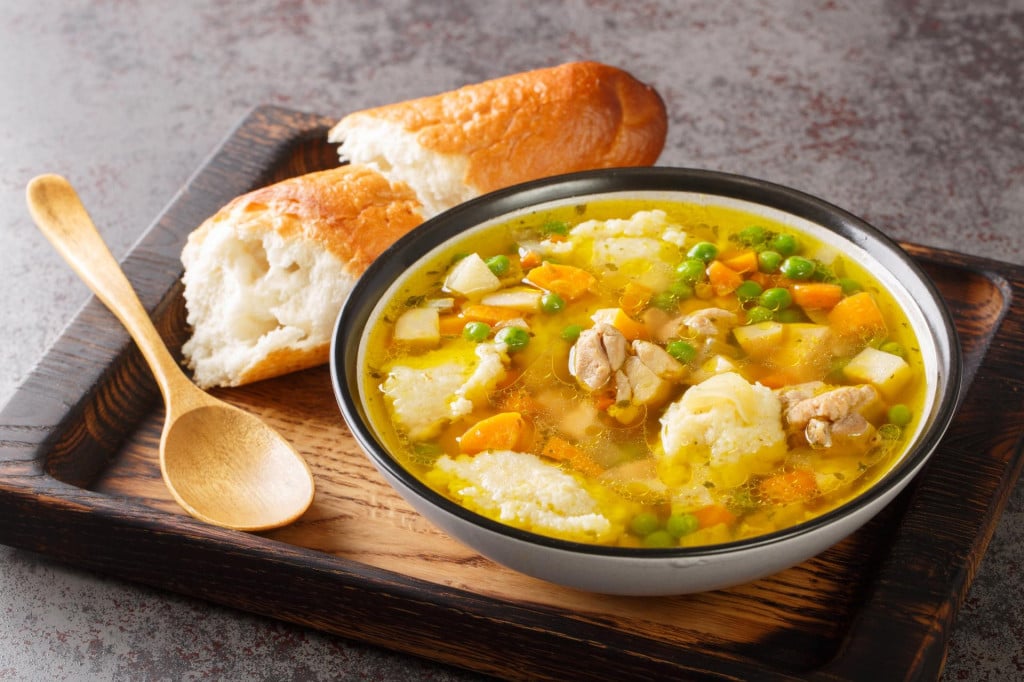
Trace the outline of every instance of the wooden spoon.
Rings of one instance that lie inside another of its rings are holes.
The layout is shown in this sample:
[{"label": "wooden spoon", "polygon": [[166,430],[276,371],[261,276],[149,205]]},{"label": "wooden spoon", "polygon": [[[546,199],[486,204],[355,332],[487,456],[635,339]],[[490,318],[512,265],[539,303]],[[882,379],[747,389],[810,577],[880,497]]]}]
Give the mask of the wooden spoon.
[{"label": "wooden spoon", "polygon": [[307,463],[274,429],[253,415],[210,396],[192,383],[172,357],[115,258],[106,246],[72,186],[59,175],[44,175],[34,178],[27,187],[28,208],[39,228],[71,267],[129,331],[157,379],[167,411],[160,444],[160,465],[163,478],[174,499],[193,517],[218,526],[247,531],[267,530],[289,524],[303,514],[312,502],[315,486]]}]

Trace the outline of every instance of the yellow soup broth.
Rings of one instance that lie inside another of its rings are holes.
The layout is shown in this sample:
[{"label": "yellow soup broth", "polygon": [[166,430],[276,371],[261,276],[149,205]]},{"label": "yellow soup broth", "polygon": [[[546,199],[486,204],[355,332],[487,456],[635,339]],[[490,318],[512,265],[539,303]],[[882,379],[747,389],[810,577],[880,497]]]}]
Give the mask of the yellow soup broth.
[{"label": "yellow soup broth", "polygon": [[425,483],[468,509],[514,527],[574,541],[632,547],[694,546],[729,541],[775,531],[815,517],[854,497],[890,469],[903,453],[924,405],[924,365],[911,325],[893,297],[854,259],[796,229],[734,208],[651,200],[608,200],[532,213],[473,233],[421,263],[389,301],[369,334],[364,391],[372,421],[392,452]]}]

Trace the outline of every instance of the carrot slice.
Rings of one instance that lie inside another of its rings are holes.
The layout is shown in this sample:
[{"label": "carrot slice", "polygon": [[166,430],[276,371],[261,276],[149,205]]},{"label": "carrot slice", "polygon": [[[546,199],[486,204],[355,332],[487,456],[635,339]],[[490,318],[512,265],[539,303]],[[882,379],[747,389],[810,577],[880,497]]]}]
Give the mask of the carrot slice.
[{"label": "carrot slice", "polygon": [[439,331],[442,336],[457,336],[461,334],[464,327],[468,320],[460,315],[441,315],[439,318]]},{"label": "carrot slice", "polygon": [[727,508],[723,505],[719,504],[711,504],[696,510],[692,513],[696,516],[700,529],[707,528],[720,524],[724,524],[729,525],[735,522],[737,517]]},{"label": "carrot slice", "polygon": [[791,287],[792,300],[795,304],[806,310],[828,310],[833,308],[843,297],[842,287],[838,284],[824,283],[798,283]]},{"label": "carrot slice", "polygon": [[856,337],[867,339],[885,336],[887,332],[887,326],[883,315],[874,298],[867,292],[859,292],[839,301],[828,314],[828,322],[833,331],[842,337]]},{"label": "carrot slice", "polygon": [[591,318],[596,322],[601,322],[609,324],[614,327],[625,336],[627,340],[641,339],[646,340],[649,338],[649,332],[647,326],[643,323],[632,318],[621,308],[609,308],[596,311]]},{"label": "carrot slice", "polygon": [[529,250],[521,254],[520,259],[520,266],[525,270],[538,267],[543,261],[541,254],[536,251]]},{"label": "carrot slice", "polygon": [[600,474],[603,470],[591,457],[587,452],[563,438],[558,436],[553,436],[546,441],[541,453],[544,456],[557,461],[566,463],[574,469],[586,475],[592,476]]},{"label": "carrot slice", "polygon": [[493,325],[501,322],[519,318],[523,316],[523,313],[509,308],[479,304],[469,304],[464,307],[462,311],[462,316],[464,321],[478,321]]},{"label": "carrot slice", "polygon": [[741,274],[752,273],[758,271],[758,261],[756,252],[752,251],[746,251],[737,255],[723,259],[723,263],[731,269]]},{"label": "carrot slice", "polygon": [[738,272],[732,269],[720,260],[714,260],[708,265],[707,270],[708,280],[712,287],[716,295],[723,296],[730,293],[742,284],[743,280],[743,276]]},{"label": "carrot slice", "polygon": [[556,293],[569,301],[577,300],[587,293],[596,282],[596,278],[584,269],[573,266],[546,262],[530,270],[526,277],[526,281],[542,289]]},{"label": "carrot slice", "polygon": [[487,450],[517,450],[524,442],[527,425],[525,420],[519,412],[502,412],[482,420],[470,427],[459,439],[460,450],[467,454],[475,454]]},{"label": "carrot slice", "polygon": [[813,472],[808,469],[796,469],[773,475],[761,481],[758,486],[758,491],[764,499],[777,504],[788,504],[808,500],[817,495],[818,491],[817,482]]}]

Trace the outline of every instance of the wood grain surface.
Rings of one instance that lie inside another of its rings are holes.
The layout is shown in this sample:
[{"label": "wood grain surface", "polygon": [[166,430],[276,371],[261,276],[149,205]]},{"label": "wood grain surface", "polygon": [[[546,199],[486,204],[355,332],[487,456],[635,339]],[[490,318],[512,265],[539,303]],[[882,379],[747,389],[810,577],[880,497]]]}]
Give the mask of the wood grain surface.
[{"label": "wood grain surface", "polygon": [[[511,679],[706,677],[725,679],[864,679],[883,671],[907,679],[931,679],[942,669],[949,629],[1021,467],[1024,319],[1024,268],[905,244],[936,282],[954,313],[964,350],[969,391],[953,425],[926,469],[897,500],[853,536],[804,564],[735,589],[673,598],[629,598],[587,594],[545,583],[494,564],[436,530],[398,497],[362,453],[341,421],[326,366],[241,388],[216,391],[218,396],[264,417],[293,441],[309,462],[319,488],[310,511],[289,527],[259,535],[207,527],[177,508],[161,482],[156,453],[163,416],[152,379],[133,346],[98,301],[87,304],[0,414],[0,541],[105,573]],[[127,259],[124,266],[171,348],[179,348],[187,333],[180,287],[180,249],[188,232],[235,195],[271,181],[337,164],[334,148],[325,142],[327,118],[265,106],[252,112],[194,176]]]}]

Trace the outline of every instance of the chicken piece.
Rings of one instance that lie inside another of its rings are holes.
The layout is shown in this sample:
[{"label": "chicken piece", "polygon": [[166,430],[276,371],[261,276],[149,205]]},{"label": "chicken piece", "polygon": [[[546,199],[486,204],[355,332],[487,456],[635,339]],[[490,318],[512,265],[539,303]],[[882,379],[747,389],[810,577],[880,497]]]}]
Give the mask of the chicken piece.
[{"label": "chicken piece", "polygon": [[592,391],[596,391],[606,385],[611,378],[622,366],[626,359],[628,343],[624,335],[610,324],[600,323],[582,332],[579,337],[570,354],[570,372],[583,386]]},{"label": "chicken piece", "polygon": [[793,428],[804,429],[813,418],[834,423],[868,405],[879,398],[877,390],[871,385],[864,384],[856,386],[842,386],[799,401],[794,404],[785,411],[786,420]]},{"label": "chicken piece", "polygon": [[[617,370],[614,375],[616,394],[615,401],[619,404],[631,402],[633,398],[633,386],[629,376],[622,370]],[[624,367],[628,367],[628,364],[624,364]]]},{"label": "chicken piece", "polygon": [[825,385],[823,381],[813,381],[781,388],[777,392],[784,412],[801,401],[808,399],[821,392]]},{"label": "chicken piece", "polygon": [[631,347],[633,352],[646,367],[659,377],[667,381],[678,381],[685,377],[688,368],[678,361],[663,348],[657,344],[638,339],[633,341]]},{"label": "chicken piece", "polygon": [[681,317],[673,317],[663,309],[655,307],[649,307],[641,313],[640,318],[647,330],[649,337],[661,343],[665,343],[672,339],[672,336],[665,336],[666,331],[672,331],[667,329],[667,325],[674,320],[681,320]]},{"label": "chicken piece", "polygon": [[622,371],[618,372],[627,378],[630,389],[630,399],[634,405],[658,406],[666,402],[672,396],[673,383],[661,377],[655,372],[638,357],[632,355],[627,358]]},{"label": "chicken piece", "polygon": [[723,337],[738,324],[738,316],[733,312],[719,308],[706,308],[694,312],[684,317],[683,324],[698,335],[706,337]]},{"label": "chicken piece", "polygon": [[864,451],[873,443],[876,433],[874,426],[868,420],[856,411],[834,422],[819,418],[811,418],[804,429],[804,435],[810,447],[816,449],[823,449],[842,450],[848,453],[851,449]]},{"label": "chicken piece", "polygon": [[666,343],[674,339],[692,337],[692,333],[687,327],[683,316],[670,316],[659,309],[652,308],[645,312],[643,320],[648,329],[653,329],[650,336],[659,343]]}]

